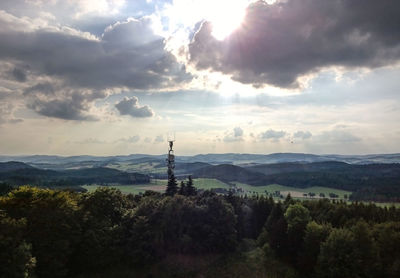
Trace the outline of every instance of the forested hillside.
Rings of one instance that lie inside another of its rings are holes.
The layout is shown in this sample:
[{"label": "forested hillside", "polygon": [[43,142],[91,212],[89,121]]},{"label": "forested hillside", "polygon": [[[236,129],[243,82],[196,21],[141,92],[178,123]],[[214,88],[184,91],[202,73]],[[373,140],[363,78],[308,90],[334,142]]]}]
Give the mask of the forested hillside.
[{"label": "forested hillside", "polygon": [[218,195],[209,191],[190,196],[184,192],[168,196],[150,191],[143,195],[125,195],[115,189],[103,187],[92,193],[79,193],[30,187],[19,187],[0,198],[0,277],[178,277],[316,277],[348,278],[353,277],[400,277],[400,210],[393,207],[385,208],[359,203],[349,204],[326,200],[299,202],[288,197],[284,202],[274,202],[271,198]]},{"label": "forested hillside", "polygon": [[286,186],[301,188],[314,187],[327,187],[345,190],[355,192],[352,196],[352,200],[362,200],[396,202],[400,201],[400,164],[379,164],[357,165],[349,164],[341,162],[317,162],[315,163],[293,163],[265,164],[246,167],[242,167],[231,165],[218,165],[200,169],[194,172],[194,177],[211,178],[216,178],[225,182],[241,182],[256,186],[272,184],[278,184]]},{"label": "forested hillside", "polygon": [[124,172],[114,169],[102,167],[98,168],[86,168],[60,171],[46,170],[35,168],[23,163],[17,162],[8,162],[4,163],[0,163],[0,182],[4,182],[11,185],[23,185],[27,184],[39,186],[73,186],[89,184],[139,184],[148,183],[150,179],[147,175],[136,173],[130,173]]}]

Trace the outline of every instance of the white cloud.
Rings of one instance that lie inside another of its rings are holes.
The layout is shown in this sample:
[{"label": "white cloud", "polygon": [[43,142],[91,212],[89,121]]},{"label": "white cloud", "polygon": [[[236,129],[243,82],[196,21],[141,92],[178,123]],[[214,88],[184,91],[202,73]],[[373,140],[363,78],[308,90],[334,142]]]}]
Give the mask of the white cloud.
[{"label": "white cloud", "polygon": [[140,106],[137,97],[130,97],[132,98],[125,97],[125,98],[116,104],[115,106],[121,115],[128,115],[135,118],[143,118],[150,117],[154,116],[154,113],[152,109],[148,106]]}]

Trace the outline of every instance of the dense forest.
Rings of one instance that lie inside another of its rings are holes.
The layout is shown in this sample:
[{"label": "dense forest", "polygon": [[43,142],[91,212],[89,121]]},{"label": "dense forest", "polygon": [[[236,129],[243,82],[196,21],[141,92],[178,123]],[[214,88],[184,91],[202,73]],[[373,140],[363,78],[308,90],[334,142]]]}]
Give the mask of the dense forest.
[{"label": "dense forest", "polygon": [[36,168],[24,163],[18,162],[9,162],[1,163],[0,161],[0,181],[12,185],[19,185],[30,184],[40,186],[77,186],[96,183],[99,184],[139,184],[148,183],[150,180],[149,176],[138,173],[129,173],[105,167],[87,168],[73,169],[58,171]]},{"label": "dense forest", "polygon": [[378,207],[373,204],[334,202],[325,199],[299,202],[288,197],[282,202],[274,202],[273,198],[257,197],[239,197],[232,194],[220,195],[210,191],[197,193],[191,180],[179,186],[172,180],[165,195],[149,191],[142,195],[123,194],[118,190],[108,187],[102,187],[91,193],[81,193],[24,186],[14,189],[5,190],[0,198],[0,277],[208,277],[338,277],[342,278],[359,277],[400,277],[400,210],[393,207]]},{"label": "dense forest", "polygon": [[194,172],[194,177],[215,178],[225,182],[240,182],[255,186],[260,186],[270,184],[276,184],[298,188],[317,187],[327,187],[355,192],[350,196],[353,201],[400,202],[400,164],[396,163],[390,164],[378,164],[354,165],[341,162],[324,161],[326,162],[304,163],[290,163],[264,164],[246,167],[240,167],[236,165],[224,164],[205,167]]}]

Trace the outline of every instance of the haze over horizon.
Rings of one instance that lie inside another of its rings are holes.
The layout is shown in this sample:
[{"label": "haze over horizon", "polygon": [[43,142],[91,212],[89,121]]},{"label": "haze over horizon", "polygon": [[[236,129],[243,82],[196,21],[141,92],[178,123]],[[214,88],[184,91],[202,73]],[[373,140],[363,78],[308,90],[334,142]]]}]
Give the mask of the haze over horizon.
[{"label": "haze over horizon", "polygon": [[346,154],[350,155],[392,153],[400,153],[400,37],[399,0],[279,0],[275,1],[225,0],[144,0],[130,1],[120,0],[52,1],[5,0],[0,3],[0,155],[89,155],[106,156],[136,154],[162,154],[166,152],[168,134],[175,133],[177,155],[190,155],[210,153],[245,153],[262,154],[279,153]]},{"label": "haze over horizon", "polygon": [[[400,153],[380,153],[360,154],[360,155],[348,153],[344,154],[336,153],[319,153],[321,154],[313,153],[295,153],[287,152],[265,153],[237,153],[233,152],[225,153],[203,153],[185,154],[180,154],[179,149],[174,152],[177,157],[192,157],[199,156],[218,155],[222,156],[227,155],[253,155],[257,156],[282,155],[299,155],[322,156],[320,157],[329,156],[338,156],[355,157],[362,156],[360,157],[369,156],[381,156],[400,155]],[[150,154],[146,153],[128,153],[109,155],[92,155],[83,153],[81,154],[72,155],[50,154],[42,154],[38,153],[34,154],[7,154],[9,155],[0,154],[0,158],[5,157],[20,157],[43,156],[47,156],[70,157],[83,157],[87,156],[96,157],[115,157],[142,156],[165,156],[167,153],[167,151],[163,153]]]}]

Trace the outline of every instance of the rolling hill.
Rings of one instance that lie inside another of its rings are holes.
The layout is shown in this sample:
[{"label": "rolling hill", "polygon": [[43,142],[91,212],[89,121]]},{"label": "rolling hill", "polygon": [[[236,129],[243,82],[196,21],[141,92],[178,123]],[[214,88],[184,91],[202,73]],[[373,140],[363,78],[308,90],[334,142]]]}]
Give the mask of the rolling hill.
[{"label": "rolling hill", "polygon": [[88,184],[137,184],[148,183],[150,179],[147,175],[136,173],[130,173],[124,172],[114,169],[102,167],[96,168],[88,168],[60,171],[38,169],[23,163],[8,162],[0,164],[0,182],[5,182],[14,185],[22,185],[26,184],[42,186],[72,186]]},{"label": "rolling hill", "polygon": [[400,164],[378,164],[356,165],[338,162],[318,162],[316,163],[290,163],[262,165],[258,165],[245,168],[233,165],[227,164],[205,167],[194,172],[194,177],[201,178],[214,178],[224,182],[237,182],[247,184],[254,186],[265,186],[271,184],[276,184],[298,188],[321,187],[327,187],[355,192],[354,198],[358,200],[383,200],[400,201]]},{"label": "rolling hill", "polygon": [[[351,164],[365,164],[400,163],[400,154],[382,154],[360,155],[320,155],[300,153],[284,153],[262,154],[240,154],[236,153],[214,154],[202,154],[191,156],[182,156],[177,153],[176,162],[189,163],[199,162],[211,164],[233,164],[237,165],[244,164],[270,164],[296,162],[307,163],[330,161],[344,162]],[[158,155],[132,154],[121,156],[90,156],[86,155],[65,157],[61,156],[45,155],[17,156],[0,156],[0,162],[15,161],[23,162],[39,168],[54,167],[56,164],[60,170],[64,164],[69,166],[63,168],[74,167],[79,167],[80,164],[84,164],[88,167],[98,167],[107,163],[114,162],[129,162],[133,163],[155,161],[165,162],[166,154]]]},{"label": "rolling hill", "polygon": [[222,165],[211,166],[205,167],[195,171],[194,170],[193,177],[198,178],[214,178],[219,180],[223,182],[231,182],[235,181],[252,185],[264,185],[267,178],[264,174],[259,173],[250,171],[244,168],[238,166],[227,164],[220,164]]}]

